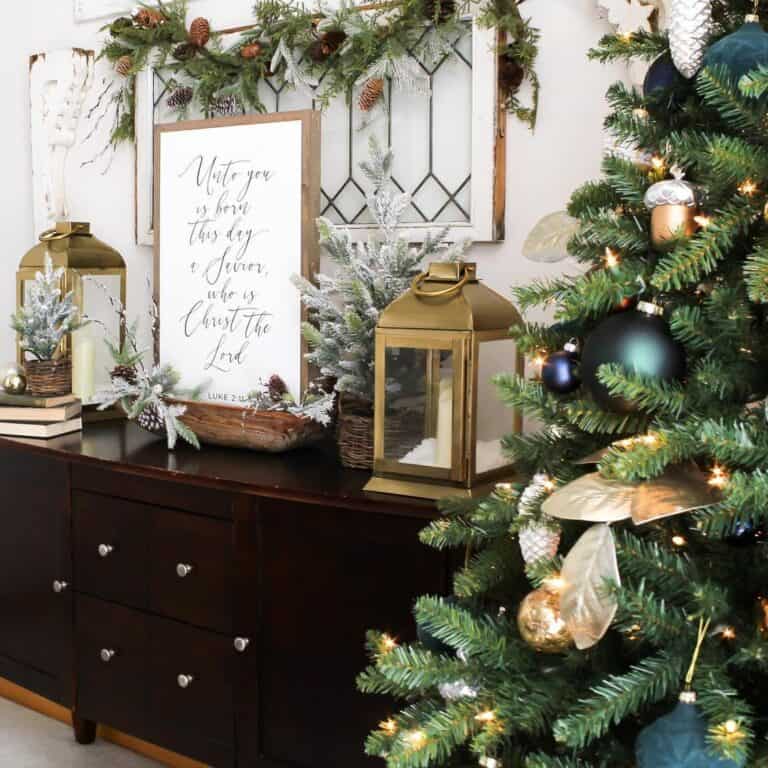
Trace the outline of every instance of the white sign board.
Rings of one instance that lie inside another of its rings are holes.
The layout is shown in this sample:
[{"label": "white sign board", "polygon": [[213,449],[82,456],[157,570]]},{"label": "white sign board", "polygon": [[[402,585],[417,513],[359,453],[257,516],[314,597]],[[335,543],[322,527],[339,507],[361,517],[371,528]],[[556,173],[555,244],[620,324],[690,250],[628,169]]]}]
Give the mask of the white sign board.
[{"label": "white sign board", "polygon": [[290,280],[292,274],[308,274],[312,266],[311,243],[315,241],[314,220],[319,202],[312,167],[319,164],[317,145],[310,139],[314,128],[320,131],[317,113],[305,111],[271,116],[179,123],[158,127],[156,140],[159,159],[156,194],[158,229],[156,275],[159,285],[160,331],[160,362],[172,364],[181,374],[184,387],[208,383],[202,399],[220,404],[238,404],[273,374],[279,374],[297,398],[302,392],[301,304],[299,294]]}]

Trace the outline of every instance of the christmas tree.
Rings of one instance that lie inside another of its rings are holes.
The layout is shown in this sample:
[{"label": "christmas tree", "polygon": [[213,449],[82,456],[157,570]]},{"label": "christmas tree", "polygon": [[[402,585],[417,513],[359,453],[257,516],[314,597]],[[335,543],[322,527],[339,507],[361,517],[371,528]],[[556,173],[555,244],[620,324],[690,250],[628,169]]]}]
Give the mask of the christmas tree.
[{"label": "christmas tree", "polygon": [[502,399],[537,419],[537,431],[509,436],[505,444],[520,473],[519,483],[499,486],[481,501],[445,501],[441,516],[421,533],[427,546],[462,551],[464,565],[454,575],[452,596],[423,596],[413,609],[420,642],[404,643],[378,630],[368,635],[372,664],[358,679],[362,691],[401,697],[406,703],[368,737],[367,753],[385,758],[389,768],[474,765],[534,768],[768,766],[768,704],[763,694],[768,681],[768,553],[760,543],[768,523],[767,334],[768,249],[768,39],[751,4],[741,0],[673,0],[669,35],[641,32],[604,38],[591,56],[603,61],[641,57],[652,63],[642,91],[619,83],[610,88],[607,127],[614,141],[600,178],[575,192],[568,210],[581,224],[568,249],[585,266],[582,275],[535,283],[515,291],[522,310],[543,304],[554,311],[553,325],[530,323],[512,330],[535,371],[532,378],[501,376],[496,380]]}]

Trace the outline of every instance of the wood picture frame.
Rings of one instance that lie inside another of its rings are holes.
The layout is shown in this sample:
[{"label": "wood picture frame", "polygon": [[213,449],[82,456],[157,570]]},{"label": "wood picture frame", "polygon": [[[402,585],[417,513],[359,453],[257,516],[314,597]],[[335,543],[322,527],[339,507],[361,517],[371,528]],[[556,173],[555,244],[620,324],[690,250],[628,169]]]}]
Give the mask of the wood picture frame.
[{"label": "wood picture frame", "polygon": [[[154,210],[155,231],[154,290],[159,313],[157,360],[173,364],[182,375],[182,384],[194,386],[209,378],[213,386],[202,398],[220,404],[242,405],[247,399],[242,383],[250,376],[250,391],[274,372],[282,376],[294,397],[300,397],[310,377],[300,325],[305,316],[298,291],[289,281],[282,258],[292,259],[292,271],[311,279],[319,269],[319,247],[315,221],[320,211],[320,113],[308,109],[278,114],[254,115],[157,125],[155,129]],[[265,302],[264,307],[275,306],[277,290],[291,336],[278,343],[280,328],[271,328],[277,314],[264,312],[272,320],[251,322],[258,307],[228,305],[230,294],[234,301]],[[228,337],[235,344],[243,342],[236,354],[220,343],[227,333],[233,333],[236,323],[244,339]],[[204,299],[194,299],[187,315],[177,313],[191,299],[184,289],[203,290]],[[254,335],[262,351],[258,365],[247,364]],[[172,266],[179,271],[172,290],[163,288]],[[281,370],[291,349],[296,350],[296,367]],[[185,174],[196,172],[188,198],[178,202],[190,177]],[[185,227],[189,228],[189,242],[180,246],[174,240]],[[225,363],[203,351],[213,338],[213,355],[229,355]],[[221,195],[210,209],[199,200],[214,199],[211,190]],[[188,211],[199,220],[185,216],[173,221],[170,217]],[[189,331],[191,312],[195,311],[195,331]],[[192,346],[183,343],[202,330]],[[193,376],[202,358],[206,369]],[[165,180],[163,173],[176,172],[176,179]],[[272,271],[278,283],[266,285]],[[237,198],[227,196],[240,184]],[[210,281],[212,263],[218,281]],[[276,179],[268,195],[263,190]],[[300,159],[291,156],[291,151],[300,151]],[[294,225],[301,227],[297,241]],[[201,188],[201,172],[205,178],[205,188]],[[206,306],[202,319],[198,308]],[[163,259],[176,259],[169,266]],[[224,328],[218,341],[214,335]],[[231,327],[222,323],[228,317]]]}]

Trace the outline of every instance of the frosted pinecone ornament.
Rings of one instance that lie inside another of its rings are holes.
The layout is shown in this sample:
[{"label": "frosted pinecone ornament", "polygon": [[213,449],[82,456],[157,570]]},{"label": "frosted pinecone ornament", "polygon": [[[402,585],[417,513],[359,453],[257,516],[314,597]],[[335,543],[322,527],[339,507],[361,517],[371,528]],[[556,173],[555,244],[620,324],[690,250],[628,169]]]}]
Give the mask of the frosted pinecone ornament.
[{"label": "frosted pinecone ornament", "polygon": [[531,563],[544,559],[551,559],[557,554],[561,537],[561,529],[558,523],[551,518],[543,515],[542,519],[533,520],[520,530],[518,536],[521,552],[525,563]]},{"label": "frosted pinecone ornament", "polygon": [[670,10],[669,33],[670,50],[675,67],[687,79],[693,78],[702,66],[704,56],[712,29],[711,0],[672,0]]}]

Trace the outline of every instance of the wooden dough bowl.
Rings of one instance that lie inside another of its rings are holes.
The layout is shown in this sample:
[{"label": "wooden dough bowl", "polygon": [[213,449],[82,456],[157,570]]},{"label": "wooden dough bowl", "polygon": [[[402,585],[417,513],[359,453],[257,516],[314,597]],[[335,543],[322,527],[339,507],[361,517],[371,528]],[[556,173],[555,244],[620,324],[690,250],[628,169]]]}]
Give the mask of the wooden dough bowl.
[{"label": "wooden dough bowl", "polygon": [[201,443],[242,448],[273,453],[285,452],[321,440],[326,429],[318,422],[288,413],[277,411],[258,411],[254,409],[196,401],[174,399],[169,401],[187,407],[181,419],[198,437]]}]

